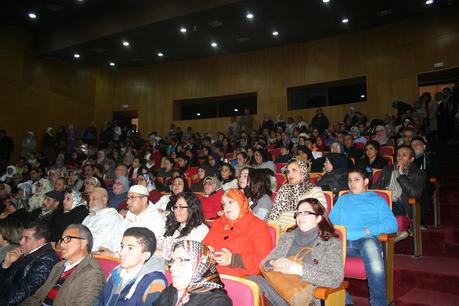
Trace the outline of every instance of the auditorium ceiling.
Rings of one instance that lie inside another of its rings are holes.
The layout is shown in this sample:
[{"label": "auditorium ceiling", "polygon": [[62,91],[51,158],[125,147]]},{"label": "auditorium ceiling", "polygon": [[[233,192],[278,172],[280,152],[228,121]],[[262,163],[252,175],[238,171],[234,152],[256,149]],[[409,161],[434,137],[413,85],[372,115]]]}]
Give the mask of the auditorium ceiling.
[{"label": "auditorium ceiling", "polygon": [[0,14],[2,23],[29,29],[33,34],[33,51],[36,56],[67,61],[76,61],[91,65],[123,67],[137,66],[244,52],[315,40],[369,29],[421,15],[441,14],[444,10],[458,10],[457,0],[435,0],[431,3],[425,0],[310,0],[247,1],[225,0],[25,0],[5,0]]}]

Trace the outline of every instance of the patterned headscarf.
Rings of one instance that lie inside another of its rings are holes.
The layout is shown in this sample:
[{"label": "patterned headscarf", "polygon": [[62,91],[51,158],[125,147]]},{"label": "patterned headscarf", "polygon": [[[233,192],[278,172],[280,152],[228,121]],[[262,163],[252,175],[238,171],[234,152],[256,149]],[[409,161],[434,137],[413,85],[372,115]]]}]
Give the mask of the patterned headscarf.
[{"label": "patterned headscarf", "polygon": [[[70,210],[69,211],[72,210],[77,207],[83,205],[85,205],[86,207],[87,204],[85,200],[82,196],[80,192],[74,190],[66,193],[71,193],[72,195],[72,206]],[[65,211],[63,212],[69,212],[67,211]]]},{"label": "patterned headscarf", "polygon": [[190,258],[193,273],[190,284],[185,291],[182,297],[179,297],[178,303],[175,305],[182,306],[187,302],[187,298],[190,293],[197,293],[209,291],[213,289],[223,288],[224,286],[220,279],[219,275],[215,266],[214,256],[208,247],[197,241],[187,240],[178,241],[174,246],[174,250],[179,247],[183,248]]},{"label": "patterned headscarf", "polygon": [[235,223],[244,216],[250,211],[250,205],[247,198],[241,190],[237,189],[228,189],[223,195],[235,201],[239,204],[240,212],[239,217],[235,220],[226,220],[228,221],[226,225],[225,224],[225,229],[229,229],[232,228]]}]

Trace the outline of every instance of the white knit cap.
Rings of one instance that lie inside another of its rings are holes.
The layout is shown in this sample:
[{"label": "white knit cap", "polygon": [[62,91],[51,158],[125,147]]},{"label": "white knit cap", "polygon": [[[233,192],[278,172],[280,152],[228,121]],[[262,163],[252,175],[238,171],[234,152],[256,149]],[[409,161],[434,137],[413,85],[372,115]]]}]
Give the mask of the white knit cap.
[{"label": "white knit cap", "polygon": [[146,196],[149,196],[148,188],[142,185],[134,185],[132,186],[131,186],[128,192],[131,193],[135,193]]}]

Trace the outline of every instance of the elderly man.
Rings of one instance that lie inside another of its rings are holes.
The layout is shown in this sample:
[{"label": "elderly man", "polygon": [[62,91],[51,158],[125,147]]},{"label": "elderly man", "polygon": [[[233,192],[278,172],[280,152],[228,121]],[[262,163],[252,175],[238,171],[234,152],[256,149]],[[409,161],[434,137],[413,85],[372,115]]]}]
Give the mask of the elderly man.
[{"label": "elderly man", "polygon": [[103,287],[105,282],[105,274],[97,261],[90,252],[92,248],[93,238],[91,232],[86,226],[78,224],[72,224],[67,227],[63,234],[59,242],[62,254],[64,260],[55,265],[44,285],[32,296],[20,305],[30,306],[47,305],[93,305],[100,291]]},{"label": "elderly man", "polygon": [[35,293],[45,282],[48,277],[53,266],[60,260],[49,243],[50,233],[48,228],[45,223],[36,222],[29,225],[23,230],[20,242],[20,247],[8,252],[1,266],[0,271],[0,305],[16,305]]},{"label": "elderly man", "polygon": [[37,216],[36,220],[47,224],[49,226],[51,221],[52,221],[57,212],[62,210],[62,206],[64,199],[64,194],[60,192],[52,190],[46,193],[43,202],[41,209],[37,209],[32,212],[32,216]]},{"label": "elderly man", "polygon": [[106,189],[97,186],[89,196],[89,214],[81,223],[89,228],[93,236],[93,246],[92,251],[96,251],[101,247],[108,247],[110,244],[109,240],[112,233],[116,231],[117,227],[121,224],[122,218],[118,213],[116,209],[107,207],[108,205],[108,195]]},{"label": "elderly man", "polygon": [[125,230],[132,227],[145,227],[153,231],[156,237],[162,237],[165,227],[165,221],[154,204],[149,201],[149,191],[145,186],[139,185],[135,185],[129,188],[127,199],[127,206],[129,210],[127,213],[126,217],[111,236],[109,240],[110,244],[107,248],[101,248],[98,252],[99,254],[106,255],[119,256],[120,244]]}]

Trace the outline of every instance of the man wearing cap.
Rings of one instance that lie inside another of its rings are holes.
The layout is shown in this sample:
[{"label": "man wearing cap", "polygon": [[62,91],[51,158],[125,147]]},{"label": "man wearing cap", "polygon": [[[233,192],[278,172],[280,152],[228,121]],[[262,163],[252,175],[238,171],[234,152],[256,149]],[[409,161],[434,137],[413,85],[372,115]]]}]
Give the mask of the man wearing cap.
[{"label": "man wearing cap", "polygon": [[34,214],[38,214],[37,221],[43,222],[49,226],[50,223],[54,217],[57,212],[62,209],[62,204],[64,200],[64,194],[60,192],[52,190],[46,193],[44,199],[41,210],[36,210],[31,213]]},{"label": "man wearing cap", "polygon": [[162,237],[165,229],[165,221],[155,206],[149,200],[149,191],[145,186],[139,185],[135,185],[129,188],[127,199],[127,206],[129,210],[125,218],[113,233],[108,241],[107,247],[101,247],[97,253],[103,255],[118,255],[120,250],[120,244],[125,230],[132,227],[145,227],[153,231],[156,237]]},{"label": "man wearing cap", "polygon": [[109,241],[111,233],[115,232],[117,228],[122,222],[122,218],[116,209],[108,207],[108,195],[106,189],[97,186],[89,196],[89,215],[83,220],[82,224],[88,227],[92,234],[93,238],[93,244],[92,251],[96,251],[101,247],[106,247],[110,244]]}]

